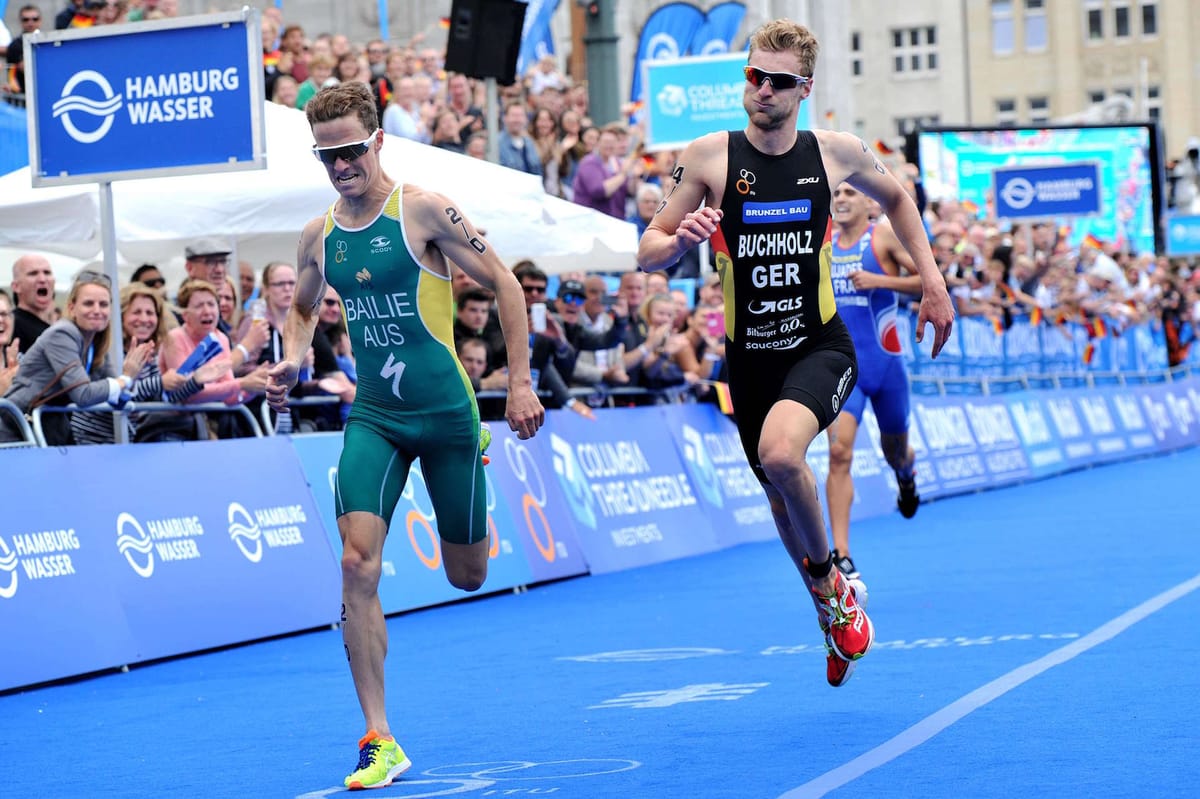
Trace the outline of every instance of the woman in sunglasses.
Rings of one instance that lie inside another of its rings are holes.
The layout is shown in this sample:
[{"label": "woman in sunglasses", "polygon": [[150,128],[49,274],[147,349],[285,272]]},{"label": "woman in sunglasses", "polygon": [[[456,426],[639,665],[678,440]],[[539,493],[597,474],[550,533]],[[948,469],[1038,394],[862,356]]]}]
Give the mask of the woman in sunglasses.
[{"label": "woman in sunglasses", "polygon": [[[106,404],[117,406],[128,400],[134,379],[153,352],[150,343],[134,347],[126,354],[122,373],[118,374],[110,357],[112,291],[110,278],[102,273],[86,270],[76,277],[68,296],[64,317],[40,336],[23,358],[5,398],[28,414],[42,404],[62,406],[72,403],[82,407]],[[43,416],[43,428],[48,445],[64,445],[73,443],[67,414],[54,413]],[[12,441],[20,438],[17,429],[7,417],[0,417],[0,440]]]},{"label": "woman in sunglasses", "polygon": [[383,546],[391,518],[413,462],[419,458],[436,517],[445,574],[452,585],[471,592],[481,587],[487,573],[488,543],[480,425],[474,393],[454,350],[450,261],[496,295],[508,356],[507,422],[522,440],[534,436],[544,420],[544,411],[531,385],[529,335],[521,285],[454,202],[439,193],[395,182],[382,170],[379,153],[385,142],[373,96],[365,84],[352,82],[323,89],[304,108],[316,142],[313,151],[340,197],[325,214],[306,224],[298,247],[296,285],[284,328],[284,358],[270,369],[267,393],[271,406],[282,412],[312,341],[326,282],[334,286],[341,298],[358,374],[355,401],[347,421],[335,492],[338,527],[343,543],[343,638],[367,731],[359,741],[359,764],[343,783],[350,789],[383,787],[412,765],[391,734],[385,706],[383,680],[387,630],[378,595]]},{"label": "woman in sunglasses", "polygon": [[693,141],[678,159],[667,199],[640,239],[638,262],[643,270],[662,270],[685,251],[711,237],[726,300],[726,354],[731,392],[743,448],[767,495],[780,537],[811,594],[827,649],[827,681],[835,687],[844,684],[874,640],[874,629],[865,612],[865,585],[849,582],[834,565],[815,479],[805,460],[809,444],[832,422],[857,379],[856,355],[849,333],[837,314],[825,244],[833,188],[845,181],[880,203],[920,273],[923,290],[917,329],[918,341],[927,321],[934,326],[933,356],[938,354],[949,335],[954,311],[927,241],[919,212],[907,192],[860,139],[850,134],[826,130],[796,131],[799,106],[812,92],[818,42],[808,29],[787,19],[768,22],[751,35],[743,99],[750,122],[744,130],[712,133]]}]

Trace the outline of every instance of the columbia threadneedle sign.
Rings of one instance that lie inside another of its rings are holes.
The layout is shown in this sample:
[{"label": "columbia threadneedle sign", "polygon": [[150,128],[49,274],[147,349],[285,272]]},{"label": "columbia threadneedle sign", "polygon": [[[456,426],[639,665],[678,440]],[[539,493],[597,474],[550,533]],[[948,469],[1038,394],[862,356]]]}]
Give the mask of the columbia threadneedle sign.
[{"label": "columbia threadneedle sign", "polygon": [[26,52],[29,71],[30,160],[34,186],[264,167],[262,48],[257,11],[245,11],[27,36]]}]

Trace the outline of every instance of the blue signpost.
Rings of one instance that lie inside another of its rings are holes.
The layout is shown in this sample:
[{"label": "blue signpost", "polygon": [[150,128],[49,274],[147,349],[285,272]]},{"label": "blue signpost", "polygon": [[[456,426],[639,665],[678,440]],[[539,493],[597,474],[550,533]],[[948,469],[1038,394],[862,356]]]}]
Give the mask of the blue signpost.
[{"label": "blue signpost", "polygon": [[[264,89],[259,11],[244,7],[242,11],[127,24],[29,34],[26,41],[29,147],[33,187],[94,182],[98,184],[104,264],[114,285],[118,284],[115,226],[111,182],[116,180],[266,168]],[[110,350],[119,370],[124,357],[121,336],[115,336]],[[112,328],[122,330],[119,303],[112,303]],[[116,441],[126,441],[126,425],[116,424]]]},{"label": "blue signpost", "polygon": [[993,173],[993,195],[995,199],[996,217],[1002,219],[1043,219],[1093,215],[1101,212],[1102,207],[1100,166],[1096,163],[1072,163],[1048,165],[1026,165],[998,168]]}]

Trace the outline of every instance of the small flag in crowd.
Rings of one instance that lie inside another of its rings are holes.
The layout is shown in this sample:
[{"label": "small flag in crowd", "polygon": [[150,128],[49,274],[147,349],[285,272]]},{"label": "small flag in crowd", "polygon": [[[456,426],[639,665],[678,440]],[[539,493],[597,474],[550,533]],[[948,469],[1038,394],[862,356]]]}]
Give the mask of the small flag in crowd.
[{"label": "small flag in crowd", "polygon": [[1089,342],[1085,347],[1082,357],[1083,363],[1086,365],[1090,365],[1095,355],[1095,345]]},{"label": "small flag in crowd", "polygon": [[874,142],[874,146],[877,152],[885,156],[894,154],[894,150],[881,139],[876,138]]},{"label": "small flag in crowd", "polygon": [[996,316],[991,319],[994,332],[998,336],[1003,335],[1004,329],[1002,319],[998,316]]},{"label": "small flag in crowd", "polygon": [[1104,243],[1092,233],[1088,233],[1082,241],[1082,245],[1094,248],[1095,249],[1102,249]]},{"label": "small flag in crowd", "polygon": [[972,217],[978,217],[979,208],[978,204],[969,199],[963,199],[961,203],[962,208]]},{"label": "small flag in crowd", "polygon": [[1099,317],[1094,317],[1091,322],[1089,331],[1090,337],[1103,338],[1107,336],[1107,326],[1103,318]]},{"label": "small flag in crowd", "polygon": [[450,17],[440,17],[438,23],[439,28],[443,30],[448,30],[450,27]]},{"label": "small flag in crowd", "polygon": [[1030,315],[1030,324],[1035,327],[1039,326],[1043,320],[1043,309],[1039,306],[1035,306]]},{"label": "small flag in crowd", "polygon": [[713,383],[716,392],[719,408],[722,414],[729,415],[733,415],[733,405],[728,383],[719,381]]}]

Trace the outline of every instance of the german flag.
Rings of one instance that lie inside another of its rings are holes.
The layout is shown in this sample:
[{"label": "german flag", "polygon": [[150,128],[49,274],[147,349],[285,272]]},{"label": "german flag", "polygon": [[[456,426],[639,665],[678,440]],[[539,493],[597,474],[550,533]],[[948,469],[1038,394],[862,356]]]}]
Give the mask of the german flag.
[{"label": "german flag", "polygon": [[1095,345],[1089,342],[1084,349],[1082,357],[1082,362],[1086,365],[1090,365],[1095,355]]},{"label": "german flag", "polygon": [[440,17],[438,23],[438,27],[443,30],[449,30],[451,25],[450,17]]},{"label": "german flag", "polygon": [[1102,317],[1093,317],[1089,325],[1089,338],[1105,338],[1108,334],[1107,325]]},{"label": "german flag", "polygon": [[970,215],[973,217],[978,217],[979,208],[978,204],[969,199],[964,199],[961,203],[962,208]]},{"label": "german flag", "polygon": [[887,156],[893,155],[895,151],[885,142],[881,139],[876,138],[874,142],[874,147],[879,154]]},{"label": "german flag", "polygon": [[994,332],[998,336],[1003,335],[1004,329],[1002,319],[998,316],[991,319]]},{"label": "german flag", "polygon": [[719,408],[723,415],[733,415],[733,405],[729,385],[725,382],[718,381],[713,384],[715,389]]},{"label": "german flag", "polygon": [[1035,327],[1039,326],[1043,320],[1043,309],[1039,306],[1035,306],[1030,315],[1030,324]]},{"label": "german flag", "polygon": [[1082,241],[1081,246],[1087,246],[1099,250],[1103,248],[1103,242],[1092,233],[1088,233]]}]

